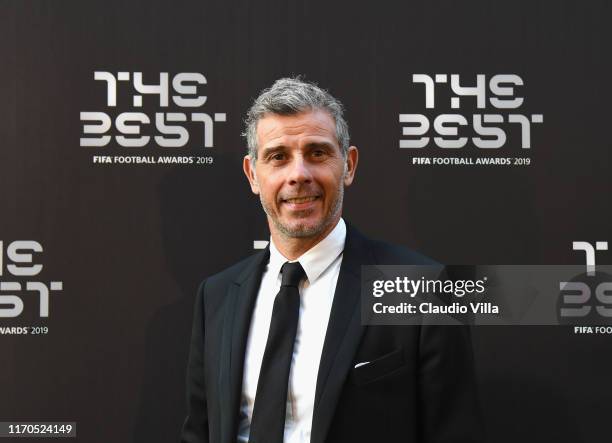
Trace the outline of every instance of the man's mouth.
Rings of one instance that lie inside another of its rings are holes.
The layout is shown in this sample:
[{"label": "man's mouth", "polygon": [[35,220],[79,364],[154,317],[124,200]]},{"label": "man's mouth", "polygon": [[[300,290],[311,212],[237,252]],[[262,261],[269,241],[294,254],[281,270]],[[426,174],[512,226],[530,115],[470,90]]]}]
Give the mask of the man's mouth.
[{"label": "man's mouth", "polygon": [[304,197],[298,197],[283,199],[282,200],[284,203],[299,204],[311,202],[320,197],[316,196],[306,196]]}]

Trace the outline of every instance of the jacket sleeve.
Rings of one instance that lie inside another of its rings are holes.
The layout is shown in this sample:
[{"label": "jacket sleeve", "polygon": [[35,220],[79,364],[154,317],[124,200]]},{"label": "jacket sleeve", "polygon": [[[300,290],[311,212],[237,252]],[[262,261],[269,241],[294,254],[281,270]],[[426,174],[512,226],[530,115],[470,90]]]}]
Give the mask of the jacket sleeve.
[{"label": "jacket sleeve", "polygon": [[483,441],[482,419],[479,404],[471,339],[468,326],[457,326],[423,325],[421,329],[419,349],[420,361],[419,380],[420,392],[419,401],[420,407],[421,441],[429,443],[479,443]]},{"label": "jacket sleeve", "polygon": [[200,286],[197,293],[194,311],[194,315],[186,382],[187,398],[187,415],[182,429],[180,443],[208,443],[209,439],[204,368],[204,339],[205,329],[204,298],[205,286],[206,280]]}]

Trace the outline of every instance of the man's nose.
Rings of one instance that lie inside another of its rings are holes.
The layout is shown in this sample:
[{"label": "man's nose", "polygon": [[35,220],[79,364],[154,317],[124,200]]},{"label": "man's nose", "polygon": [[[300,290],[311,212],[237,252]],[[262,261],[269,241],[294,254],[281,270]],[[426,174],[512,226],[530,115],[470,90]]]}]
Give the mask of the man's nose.
[{"label": "man's nose", "polygon": [[312,174],[310,168],[308,164],[302,156],[296,156],[292,161],[290,165],[288,180],[290,184],[296,184],[309,183],[312,179]]}]

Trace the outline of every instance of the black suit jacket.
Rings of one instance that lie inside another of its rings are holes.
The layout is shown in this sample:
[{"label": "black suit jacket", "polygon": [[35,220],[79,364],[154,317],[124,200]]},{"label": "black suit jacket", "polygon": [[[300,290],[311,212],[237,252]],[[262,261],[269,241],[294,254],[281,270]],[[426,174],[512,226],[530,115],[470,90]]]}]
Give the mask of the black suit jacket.
[{"label": "black suit jacket", "polygon": [[[361,266],[380,264],[434,264],[431,260],[406,249],[367,239],[348,225],[345,247],[317,378],[311,437],[311,443],[376,442],[478,442],[481,437],[481,425],[474,377],[472,349],[468,329],[460,326],[361,326],[360,296]],[[185,443],[234,443],[237,436],[245,351],[250,321],[262,274],[270,253],[266,249],[201,283],[196,302],[187,379],[188,413],[180,440]],[[355,364],[367,361],[371,363],[355,368]]]}]

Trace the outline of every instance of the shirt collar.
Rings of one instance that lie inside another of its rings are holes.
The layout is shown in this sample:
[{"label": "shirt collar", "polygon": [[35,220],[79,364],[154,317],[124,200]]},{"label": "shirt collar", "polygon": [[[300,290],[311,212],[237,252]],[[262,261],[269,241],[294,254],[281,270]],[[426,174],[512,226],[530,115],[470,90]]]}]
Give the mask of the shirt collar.
[{"label": "shirt collar", "polygon": [[[302,266],[308,279],[309,284],[313,284],[316,279],[320,277],[331,264],[342,252],[344,248],[346,237],[346,226],[344,221],[341,217],[333,230],[322,240],[297,259]],[[276,274],[280,273],[280,269],[287,260],[276,247],[270,238],[270,259],[268,267],[269,272]]]}]

